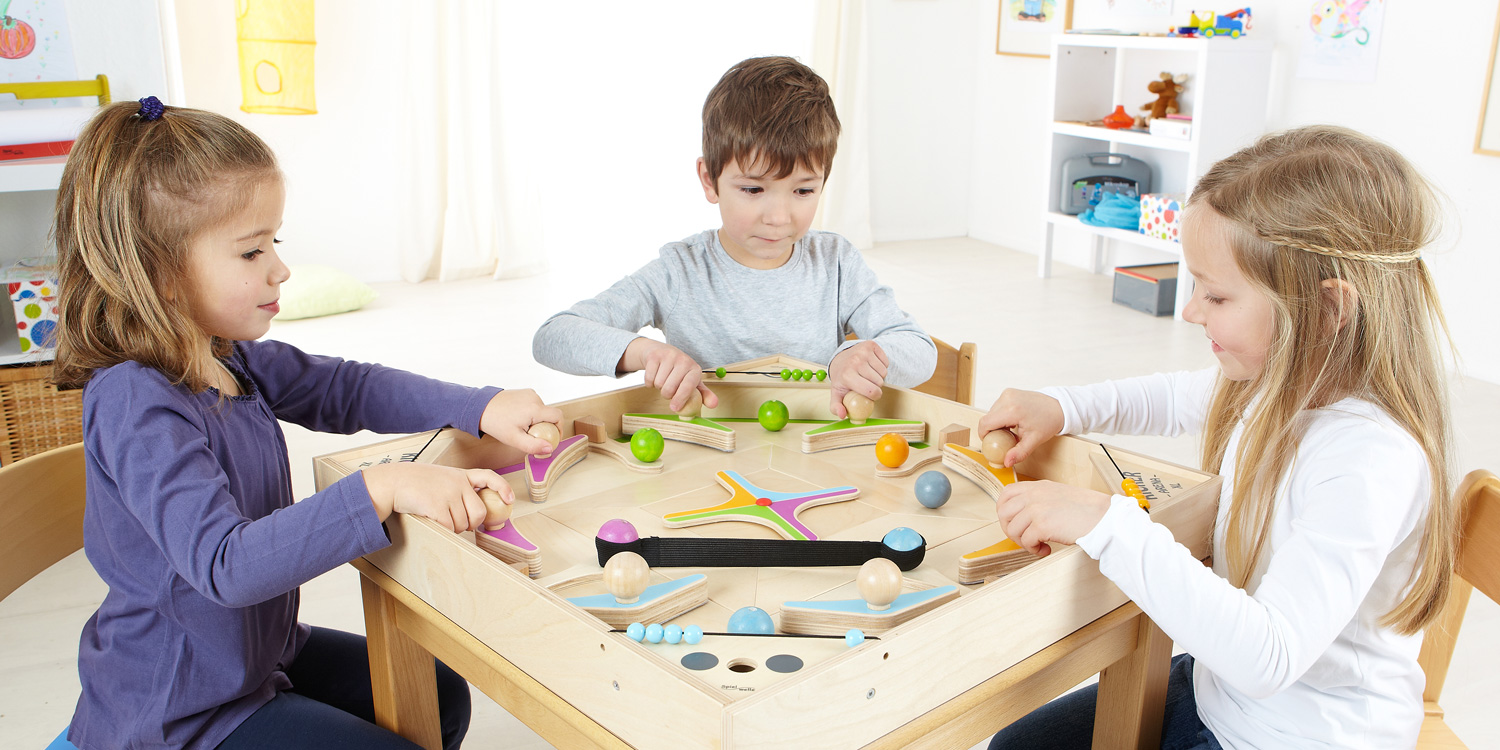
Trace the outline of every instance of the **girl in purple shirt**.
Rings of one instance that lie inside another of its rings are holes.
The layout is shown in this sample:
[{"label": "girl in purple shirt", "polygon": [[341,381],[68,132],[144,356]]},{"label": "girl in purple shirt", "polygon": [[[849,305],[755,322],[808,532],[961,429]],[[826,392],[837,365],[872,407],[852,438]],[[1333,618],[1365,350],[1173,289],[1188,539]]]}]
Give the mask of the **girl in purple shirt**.
[{"label": "girl in purple shirt", "polygon": [[[53,229],[59,255],[61,296],[55,373],[59,385],[84,386],[83,430],[87,461],[86,554],[110,590],[82,633],[79,660],[82,691],[67,738],[82,748],[416,747],[375,724],[364,637],[297,623],[299,585],[323,572],[390,544],[380,525],[393,511],[426,516],[457,532],[475,529],[486,515],[476,490],[489,486],[511,503],[510,486],[493,472],[407,463],[380,465],[352,475],[295,504],[280,419],[325,432],[416,432],[450,425],[531,452],[546,452],[548,443],[525,433],[530,424],[561,419],[530,390],[468,389],[385,367],[311,355],[279,342],[263,341],[289,271],[274,248],[285,199],[276,157],[259,138],[227,117],[169,106],[149,98],[104,106],[76,141],[61,184]],[[438,664],[444,747],[456,748],[468,726],[470,694],[462,678]]]}]

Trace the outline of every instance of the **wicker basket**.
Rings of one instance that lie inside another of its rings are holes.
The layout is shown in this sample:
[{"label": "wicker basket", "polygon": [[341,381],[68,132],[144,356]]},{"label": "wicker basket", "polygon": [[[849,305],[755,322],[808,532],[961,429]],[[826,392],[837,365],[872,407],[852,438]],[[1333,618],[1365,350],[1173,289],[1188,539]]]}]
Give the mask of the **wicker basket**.
[{"label": "wicker basket", "polygon": [[0,465],[6,465],[28,456],[81,441],[82,390],[58,391],[49,381],[52,371],[50,362],[38,365],[0,367]]}]

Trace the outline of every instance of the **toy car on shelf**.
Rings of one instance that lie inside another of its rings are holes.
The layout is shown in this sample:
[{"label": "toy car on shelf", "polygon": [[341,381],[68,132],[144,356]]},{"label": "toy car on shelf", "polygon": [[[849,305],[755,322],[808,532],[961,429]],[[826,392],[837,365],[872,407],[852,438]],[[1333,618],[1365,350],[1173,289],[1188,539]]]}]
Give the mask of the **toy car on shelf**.
[{"label": "toy car on shelf", "polygon": [[1226,35],[1232,38],[1237,38],[1249,32],[1252,18],[1251,9],[1247,7],[1224,14],[1217,14],[1211,11],[1192,11],[1189,25],[1170,29],[1167,36],[1178,37],[1199,37],[1210,38],[1220,35]]}]

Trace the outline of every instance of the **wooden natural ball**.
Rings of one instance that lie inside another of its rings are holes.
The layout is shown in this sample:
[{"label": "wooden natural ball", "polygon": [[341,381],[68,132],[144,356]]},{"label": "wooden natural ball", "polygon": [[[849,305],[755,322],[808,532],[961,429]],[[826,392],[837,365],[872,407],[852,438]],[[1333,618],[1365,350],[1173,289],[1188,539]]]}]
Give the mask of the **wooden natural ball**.
[{"label": "wooden natural ball", "polygon": [[511,516],[512,506],[504,502],[497,491],[487,488],[481,488],[478,493],[486,508],[486,515],[482,525],[485,530],[496,530],[503,526]]},{"label": "wooden natural ball", "polygon": [[874,402],[867,397],[851,390],[845,394],[842,400],[847,412],[850,423],[854,425],[863,425],[870,417],[873,412]]},{"label": "wooden natural ball", "polygon": [[901,592],[902,584],[902,573],[895,563],[885,558],[873,558],[865,563],[859,570],[856,581],[861,596],[871,610],[882,611],[887,610]]},{"label": "wooden natural ball", "polygon": [[539,422],[534,424],[529,428],[528,432],[531,436],[547,441],[550,447],[545,455],[550,455],[561,440],[560,430],[556,424],[549,422]]},{"label": "wooden natural ball", "polygon": [[677,414],[682,421],[689,421],[698,418],[701,414],[703,407],[703,401],[701,392],[694,388],[689,397],[682,407],[676,411]]},{"label": "wooden natural ball", "polygon": [[619,604],[632,604],[636,602],[647,587],[649,576],[649,566],[642,556],[634,552],[625,551],[614,554],[605,564],[603,574],[603,581],[606,588]]},{"label": "wooden natural ball", "polygon": [[982,440],[981,452],[991,465],[998,468],[1003,467],[1006,454],[1017,444],[1017,440],[1012,433],[1004,429],[997,429],[985,434]]}]

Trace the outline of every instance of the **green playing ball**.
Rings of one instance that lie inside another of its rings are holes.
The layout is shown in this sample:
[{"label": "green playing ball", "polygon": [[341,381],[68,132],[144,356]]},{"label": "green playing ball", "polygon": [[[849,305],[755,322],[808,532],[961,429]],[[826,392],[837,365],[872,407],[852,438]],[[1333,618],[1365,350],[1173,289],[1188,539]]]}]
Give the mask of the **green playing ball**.
[{"label": "green playing ball", "polygon": [[630,443],[631,452],[636,458],[644,463],[651,463],[660,458],[664,450],[664,440],[660,432],[652,428],[644,428],[634,433],[631,438]]},{"label": "green playing ball", "polygon": [[776,400],[768,400],[759,407],[757,419],[763,428],[774,432],[779,431],[785,427],[789,419],[789,413],[785,404]]},{"label": "green playing ball", "polygon": [[790,369],[784,368],[780,372],[780,377],[784,380],[790,380],[792,376],[792,372]]},{"label": "green playing ball", "polygon": [[715,374],[717,378],[721,379],[725,378],[727,373],[726,368],[721,366],[715,370]]}]

